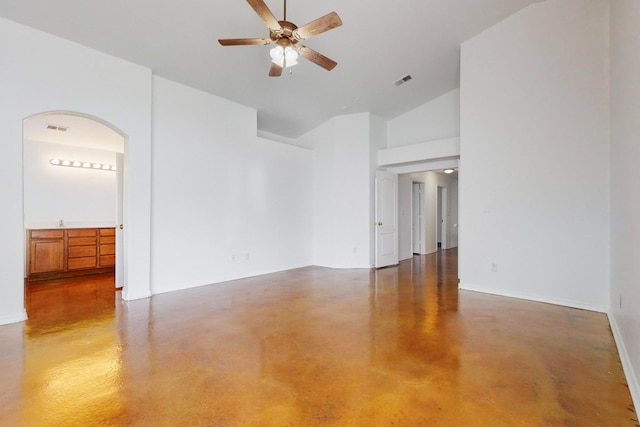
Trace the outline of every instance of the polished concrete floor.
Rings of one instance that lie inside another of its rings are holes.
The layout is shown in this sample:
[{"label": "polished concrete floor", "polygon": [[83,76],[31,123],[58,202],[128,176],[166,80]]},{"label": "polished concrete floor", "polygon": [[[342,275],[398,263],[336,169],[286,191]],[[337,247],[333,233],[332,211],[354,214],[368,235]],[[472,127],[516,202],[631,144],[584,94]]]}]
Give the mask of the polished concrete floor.
[{"label": "polished concrete floor", "polygon": [[113,277],[98,276],[61,282],[44,282],[27,285],[28,322],[0,327],[0,426],[448,426],[638,426],[638,422],[605,314],[457,290],[457,252],[451,250],[428,256],[418,256],[395,267],[381,270],[336,270],[313,267],[156,296],[146,300],[122,302],[113,290]]}]

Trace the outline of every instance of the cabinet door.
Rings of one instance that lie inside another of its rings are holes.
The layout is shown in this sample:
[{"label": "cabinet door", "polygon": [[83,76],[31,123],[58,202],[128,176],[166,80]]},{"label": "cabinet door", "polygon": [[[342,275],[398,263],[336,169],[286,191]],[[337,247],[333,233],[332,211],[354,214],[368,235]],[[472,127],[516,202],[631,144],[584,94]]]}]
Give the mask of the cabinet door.
[{"label": "cabinet door", "polygon": [[30,243],[30,274],[60,271],[64,270],[64,257],[65,247],[63,239],[56,239],[54,240],[32,240]]}]

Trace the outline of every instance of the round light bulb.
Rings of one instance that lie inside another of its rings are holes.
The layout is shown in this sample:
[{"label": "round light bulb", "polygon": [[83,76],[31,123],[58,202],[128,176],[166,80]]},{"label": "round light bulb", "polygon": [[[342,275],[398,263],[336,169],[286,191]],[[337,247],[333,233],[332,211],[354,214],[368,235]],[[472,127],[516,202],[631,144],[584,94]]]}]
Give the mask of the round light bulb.
[{"label": "round light bulb", "polygon": [[60,165],[60,163],[61,163],[59,159],[51,159],[50,162],[52,165]]},{"label": "round light bulb", "polygon": [[82,165],[83,168],[90,168],[92,166],[90,162],[84,162]]},{"label": "round light bulb", "polygon": [[103,166],[102,165],[98,163],[95,163],[91,166],[95,169],[99,169]]},{"label": "round light bulb", "polygon": [[83,164],[82,163],[78,161],[75,161],[71,164],[75,167],[79,167]]},{"label": "round light bulb", "polygon": [[63,160],[62,163],[63,166],[70,166],[71,164],[72,163],[68,160]]}]

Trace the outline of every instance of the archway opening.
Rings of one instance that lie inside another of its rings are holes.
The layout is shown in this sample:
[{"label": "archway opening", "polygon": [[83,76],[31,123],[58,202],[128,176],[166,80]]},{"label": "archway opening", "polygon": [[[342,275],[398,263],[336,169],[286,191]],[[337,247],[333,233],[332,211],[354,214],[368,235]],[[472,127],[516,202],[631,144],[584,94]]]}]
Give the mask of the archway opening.
[{"label": "archway opening", "polygon": [[[66,311],[73,302],[65,299],[88,293],[83,291],[72,292],[63,289],[72,278],[76,283],[87,277],[96,287],[98,275],[103,274],[100,287],[111,285],[111,299],[117,290],[125,286],[125,271],[124,236],[121,228],[124,202],[123,191],[124,154],[126,147],[126,135],[110,123],[91,115],[66,111],[52,111],[31,116],[23,120],[23,178],[25,245],[25,293],[28,310],[29,284],[39,282],[40,295],[44,295],[43,289],[54,293],[54,286],[42,287],[47,284],[55,284],[60,291],[56,296],[47,295],[42,298],[56,299]],[[106,284],[104,274],[112,276]]]}]

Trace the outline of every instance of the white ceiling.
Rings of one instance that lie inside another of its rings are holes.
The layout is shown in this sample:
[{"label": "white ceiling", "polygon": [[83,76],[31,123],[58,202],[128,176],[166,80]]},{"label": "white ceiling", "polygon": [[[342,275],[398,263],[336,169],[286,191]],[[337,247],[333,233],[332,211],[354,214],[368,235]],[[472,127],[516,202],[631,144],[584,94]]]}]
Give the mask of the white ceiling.
[{"label": "white ceiling", "polygon": [[[158,75],[254,108],[258,111],[259,130],[294,139],[335,115],[363,112],[370,112],[389,120],[459,86],[459,47],[461,43],[528,5],[542,0],[321,0],[288,0],[287,19],[299,26],[335,10],[343,20],[343,26],[305,41],[305,45],[339,62],[331,73],[301,58],[291,75],[285,72],[281,78],[268,78],[269,46],[222,47],[216,41],[220,38],[268,37],[268,29],[245,0],[120,0],[98,1],[76,0],[2,0],[0,4],[0,16],[25,24],[150,68]],[[264,0],[277,19],[282,19],[284,3],[280,0]],[[408,74],[414,79],[398,88],[392,83]]]}]

